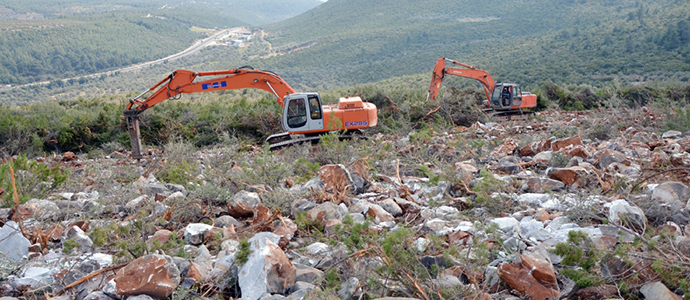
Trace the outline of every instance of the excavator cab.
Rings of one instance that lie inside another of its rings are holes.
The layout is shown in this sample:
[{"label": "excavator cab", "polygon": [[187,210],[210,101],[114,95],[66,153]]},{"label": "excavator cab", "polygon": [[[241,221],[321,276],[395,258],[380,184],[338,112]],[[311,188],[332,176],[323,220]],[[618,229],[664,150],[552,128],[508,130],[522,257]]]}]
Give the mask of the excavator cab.
[{"label": "excavator cab", "polygon": [[285,97],[283,109],[282,127],[287,132],[298,132],[323,131],[324,127],[323,116],[323,110],[319,95],[315,93],[310,93],[308,94],[291,94]]},{"label": "excavator cab", "polygon": [[496,110],[508,110],[512,108],[516,108],[521,107],[522,103],[522,96],[521,87],[517,84],[501,83],[497,83],[494,88],[493,92],[491,96],[491,106]]}]

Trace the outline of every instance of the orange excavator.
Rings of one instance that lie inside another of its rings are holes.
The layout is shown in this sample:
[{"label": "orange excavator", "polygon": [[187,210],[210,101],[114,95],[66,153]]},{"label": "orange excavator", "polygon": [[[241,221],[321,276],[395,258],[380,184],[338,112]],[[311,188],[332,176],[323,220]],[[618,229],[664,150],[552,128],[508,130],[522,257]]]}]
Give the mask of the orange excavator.
[{"label": "orange excavator", "polygon": [[[437,60],[432,76],[427,99],[436,100],[442,81],[446,74],[475,79],[479,81],[483,86],[487,99],[485,102],[485,108],[489,110],[493,109],[498,114],[507,114],[511,113],[522,112],[522,109],[536,107],[537,103],[537,99],[536,95],[526,92],[522,92],[520,85],[509,83],[496,83],[489,73],[485,71],[466,64],[442,57]],[[451,63],[465,68],[454,68],[446,67],[446,63]]]},{"label": "orange excavator", "polygon": [[[267,141],[272,149],[296,143],[318,140],[321,134],[336,131],[356,132],[363,129],[375,126],[377,122],[377,109],[374,104],[362,101],[360,97],[340,98],[339,103],[331,105],[323,105],[318,93],[296,93],[294,89],[279,76],[269,71],[256,70],[248,66],[220,71],[198,72],[186,70],[177,70],[139,95],[131,99],[123,113],[127,123],[132,147],[132,154],[134,158],[141,158],[141,142],[138,116],[147,109],[167,99],[176,99],[185,93],[194,93],[247,88],[259,89],[270,92],[277,97],[277,101],[282,107],[281,125],[285,132],[269,136]],[[205,80],[194,81],[203,76],[221,76]],[[141,98],[149,92],[154,92],[142,100]]]}]

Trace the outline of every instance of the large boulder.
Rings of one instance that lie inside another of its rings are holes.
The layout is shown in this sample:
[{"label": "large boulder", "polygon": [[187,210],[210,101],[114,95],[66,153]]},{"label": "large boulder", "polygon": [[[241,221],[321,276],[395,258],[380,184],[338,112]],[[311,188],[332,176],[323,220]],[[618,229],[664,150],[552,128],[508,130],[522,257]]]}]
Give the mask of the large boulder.
[{"label": "large boulder", "polygon": [[126,266],[118,271],[113,279],[116,284],[116,294],[128,297],[143,294],[159,299],[166,298],[170,296],[180,283],[180,271],[170,257],[156,254],[141,257],[131,262]]},{"label": "large boulder", "polygon": [[256,236],[249,240],[250,244],[251,253],[247,261],[241,268],[239,272],[239,284],[242,294],[242,299],[247,300],[256,300],[262,297],[265,293],[280,294],[284,293],[292,288],[295,283],[296,277],[296,268],[277,244],[270,241],[266,236]]}]

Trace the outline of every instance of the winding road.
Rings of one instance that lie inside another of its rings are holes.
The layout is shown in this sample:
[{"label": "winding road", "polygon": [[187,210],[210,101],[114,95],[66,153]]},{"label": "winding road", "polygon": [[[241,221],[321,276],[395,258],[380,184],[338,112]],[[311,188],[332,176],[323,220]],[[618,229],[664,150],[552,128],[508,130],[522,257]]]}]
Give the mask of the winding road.
[{"label": "winding road", "polygon": [[[195,53],[205,47],[213,45],[222,37],[229,35],[233,33],[242,31],[243,27],[236,27],[228,29],[222,30],[215,34],[207,38],[197,41],[190,47],[178,53],[156,60],[137,64],[119,69],[85,75],[70,78],[60,79],[64,82],[71,80],[77,80],[81,78],[87,78],[98,77],[102,75],[110,75],[117,72],[123,73],[124,72],[129,72],[139,70],[146,67],[182,58]],[[9,89],[12,89],[36,85],[45,85],[50,83],[50,81],[44,81],[40,82],[36,82],[22,85],[13,86]]]}]

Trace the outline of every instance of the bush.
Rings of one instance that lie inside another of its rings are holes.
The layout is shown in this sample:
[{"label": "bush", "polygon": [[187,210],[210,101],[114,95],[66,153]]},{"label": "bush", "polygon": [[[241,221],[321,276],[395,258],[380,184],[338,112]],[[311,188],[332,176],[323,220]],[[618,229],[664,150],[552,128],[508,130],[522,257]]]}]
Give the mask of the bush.
[{"label": "bush", "polygon": [[12,180],[9,167],[13,168],[15,184],[19,200],[19,203],[24,203],[33,198],[42,198],[48,195],[48,193],[55,190],[64,184],[68,180],[68,175],[67,171],[61,170],[58,165],[50,166],[48,164],[29,159],[24,155],[19,155],[16,159],[10,160],[6,163],[0,164],[0,189],[4,191],[3,196],[3,206],[6,207],[12,205],[13,201],[12,197],[13,193]]}]

